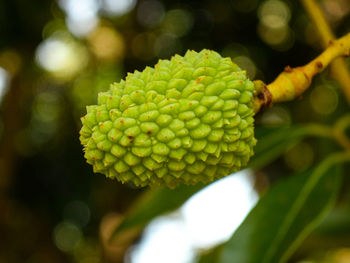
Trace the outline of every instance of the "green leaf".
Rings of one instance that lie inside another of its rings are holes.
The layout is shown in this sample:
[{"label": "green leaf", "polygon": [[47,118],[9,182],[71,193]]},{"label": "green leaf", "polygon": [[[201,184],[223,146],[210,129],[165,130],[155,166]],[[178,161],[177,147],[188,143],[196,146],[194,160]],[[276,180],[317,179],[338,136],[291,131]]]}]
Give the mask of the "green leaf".
[{"label": "green leaf", "polygon": [[186,186],[182,185],[173,190],[168,188],[150,189],[140,197],[133,207],[127,214],[125,218],[121,223],[114,231],[111,237],[111,239],[115,237],[118,233],[124,230],[136,227],[142,228],[154,218],[159,215],[169,212],[179,207],[190,197],[204,187],[202,184],[199,184],[195,186]]},{"label": "green leaf", "polygon": [[296,127],[285,127],[281,128],[277,128],[265,129],[262,132],[262,129],[257,130],[256,136],[258,140],[258,142],[254,150],[255,154],[251,159],[248,166],[255,169],[259,169],[265,165],[273,161],[277,158],[291,145],[295,143],[300,140],[302,136],[300,132],[298,132],[300,128]]},{"label": "green leaf", "polygon": [[[126,214],[125,218],[117,228],[116,228],[111,236],[111,239],[115,237],[119,232],[136,227],[142,228],[154,218],[159,215],[169,212],[179,207],[190,197],[204,187],[203,185],[199,185],[195,186],[181,186],[173,190],[165,188],[163,189],[151,189],[142,195],[138,200],[130,211]],[[305,127],[292,127],[273,129],[259,129],[257,132],[261,141],[258,144],[256,148],[256,154],[255,159],[263,158],[263,161],[254,161],[259,163],[266,162],[266,160],[271,161],[272,155],[268,158],[265,156],[270,156],[265,152],[273,151],[274,147],[279,150],[275,154],[281,154],[288,145],[281,148],[279,148],[284,141],[288,141],[290,144],[290,138],[302,136],[298,134],[309,134],[305,131]],[[264,136],[260,136],[263,132]]]},{"label": "green leaf", "polygon": [[292,176],[279,183],[273,187],[263,196],[228,242],[224,248],[219,263],[270,263],[285,262],[309,233],[313,230],[324,216],[328,213],[334,202],[338,192],[340,183],[340,173],[338,167],[334,165],[336,158],[329,158],[314,169],[299,175]]},{"label": "green leaf", "polygon": [[316,124],[309,124],[300,126],[298,125],[288,127],[270,128],[256,128],[256,138],[259,140],[254,150],[255,154],[251,159],[248,166],[257,170],[270,163],[276,159],[285,152],[287,148],[301,140],[305,137],[311,135],[323,137],[330,137],[330,129],[324,126]]},{"label": "green leaf", "polygon": [[198,260],[195,262],[198,263],[217,263],[220,257],[220,256],[223,246],[222,244],[219,245],[207,251],[200,253]]},{"label": "green leaf", "polygon": [[350,238],[350,212],[349,208],[343,207],[339,208],[339,206],[337,209],[333,209],[329,215],[323,220],[319,226],[315,229],[314,234],[318,235],[319,236],[323,236],[323,240],[327,237],[332,237],[336,239],[336,237],[340,237],[341,236]]}]

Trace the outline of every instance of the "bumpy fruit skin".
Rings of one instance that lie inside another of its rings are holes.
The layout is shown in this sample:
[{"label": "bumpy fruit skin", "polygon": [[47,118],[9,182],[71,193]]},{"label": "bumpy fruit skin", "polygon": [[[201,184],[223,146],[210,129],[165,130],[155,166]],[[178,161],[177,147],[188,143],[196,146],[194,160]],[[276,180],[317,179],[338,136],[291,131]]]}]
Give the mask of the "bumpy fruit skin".
[{"label": "bumpy fruit skin", "polygon": [[172,188],[182,183],[187,184],[206,183],[239,170],[246,165],[252,155],[256,140],[254,136],[253,99],[254,85],[246,76],[246,72],[241,70],[230,58],[222,58],[217,52],[203,49],[200,53],[188,50],[184,57],[176,55],[169,60],[160,60],[153,68],[147,67],[141,72],[135,71],[119,83],[112,84],[109,91],[100,93],[98,97],[98,105],[88,106],[87,113],[82,119],[83,126],[80,132],[80,140],[83,145],[87,162],[93,166],[94,172],[105,174],[108,178],[115,178],[122,182],[133,182],[136,186],[157,185],[166,185]]}]

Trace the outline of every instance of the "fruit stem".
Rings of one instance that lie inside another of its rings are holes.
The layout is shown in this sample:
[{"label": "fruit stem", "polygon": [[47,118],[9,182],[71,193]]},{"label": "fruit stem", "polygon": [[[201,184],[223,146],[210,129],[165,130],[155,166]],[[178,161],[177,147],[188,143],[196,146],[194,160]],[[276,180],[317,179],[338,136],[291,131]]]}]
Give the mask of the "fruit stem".
[{"label": "fruit stem", "polygon": [[[284,71],[278,75],[276,79],[271,83],[259,89],[261,90],[256,92],[254,106],[255,113],[257,112],[262,108],[268,106],[273,103],[284,102],[292,100],[299,97],[303,92],[309,88],[312,82],[312,78],[317,74],[321,72],[336,58],[342,56],[349,56],[350,44],[350,32],[344,36],[338,39],[339,40],[330,41],[326,50],[322,52],[319,56],[304,66],[293,68],[289,66],[285,67]],[[255,85],[262,85],[261,82],[255,82]]]},{"label": "fruit stem", "polygon": [[[313,22],[321,38],[323,48],[327,48],[329,42],[335,39],[335,37],[320,7],[315,0],[301,0],[302,3],[309,16]],[[338,81],[340,85],[343,89],[345,96],[350,105],[350,73],[347,68],[346,62],[344,58],[338,58],[333,61],[330,66],[330,71],[332,76]]]}]

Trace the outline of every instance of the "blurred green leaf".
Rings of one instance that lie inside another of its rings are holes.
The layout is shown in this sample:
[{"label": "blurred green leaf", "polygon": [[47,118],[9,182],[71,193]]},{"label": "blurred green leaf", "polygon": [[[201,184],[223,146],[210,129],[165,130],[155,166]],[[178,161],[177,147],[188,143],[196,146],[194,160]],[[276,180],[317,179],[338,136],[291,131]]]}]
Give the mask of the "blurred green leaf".
[{"label": "blurred green leaf", "polygon": [[204,187],[202,184],[199,184],[195,186],[187,186],[183,185],[173,190],[169,189],[169,188],[151,189],[142,195],[131,209],[127,214],[125,218],[117,228],[113,232],[111,239],[115,237],[121,231],[135,227],[143,227],[155,217],[165,213],[173,210],[179,207],[190,197]]},{"label": "blurred green leaf", "polygon": [[[190,197],[199,190],[203,188],[203,184],[199,186],[182,186],[172,190],[166,188],[162,189],[151,189],[141,196],[135,204],[126,215],[125,219],[122,222],[114,231],[111,237],[112,239],[121,231],[135,227],[142,228],[154,218],[159,215],[169,212],[179,207]],[[307,135],[314,134],[318,134],[320,129],[317,125],[310,124],[310,125],[276,128],[261,129],[257,130],[257,137],[260,139],[255,151],[255,155],[251,162],[251,167],[258,168],[272,161],[285,151],[288,146]]]},{"label": "blurred green leaf", "polygon": [[324,216],[328,213],[334,202],[338,192],[340,183],[340,172],[337,166],[334,165],[336,159],[329,158],[316,168],[303,173],[288,178],[273,187],[263,196],[255,207],[250,213],[225,246],[222,253],[220,263],[236,262],[253,263],[258,263],[285,262],[309,233],[313,230]]},{"label": "blurred green leaf", "polygon": [[258,142],[254,150],[255,154],[249,162],[249,166],[253,168],[258,169],[271,162],[283,153],[288,147],[296,142],[302,138],[302,133],[298,131],[302,128],[293,126],[293,127],[272,128],[268,129],[257,129],[256,135]]},{"label": "blurred green leaf", "polygon": [[308,125],[273,128],[256,128],[256,135],[258,142],[254,150],[255,154],[249,162],[249,166],[255,169],[259,169],[277,159],[280,155],[284,153],[287,148],[301,140],[307,136],[313,135],[317,136],[326,137],[330,136],[330,132],[329,128],[321,125],[315,124],[306,124]]},{"label": "blurred green leaf", "polygon": [[350,240],[350,210],[346,208],[342,207],[344,208],[339,208],[332,210],[332,212],[327,215],[327,216],[317,228],[314,232],[315,234],[325,236],[332,236],[336,238],[336,237],[345,236]]},{"label": "blurred green leaf", "polygon": [[222,243],[221,245],[215,247],[211,249],[200,254],[200,256],[198,259],[197,263],[217,263],[220,258],[221,252],[223,247]]}]

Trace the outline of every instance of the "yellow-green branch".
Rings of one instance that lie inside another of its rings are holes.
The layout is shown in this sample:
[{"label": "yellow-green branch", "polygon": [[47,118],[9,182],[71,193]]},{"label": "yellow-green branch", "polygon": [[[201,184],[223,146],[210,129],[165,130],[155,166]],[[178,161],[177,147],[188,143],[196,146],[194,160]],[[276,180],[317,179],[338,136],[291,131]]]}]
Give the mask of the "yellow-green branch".
[{"label": "yellow-green branch", "polygon": [[332,136],[346,151],[350,152],[350,141],[348,137],[346,135],[346,130],[350,125],[350,115],[348,114],[339,119],[335,124],[332,129]]},{"label": "yellow-green branch", "polygon": [[271,83],[267,85],[262,84],[262,82],[256,82],[257,92],[255,99],[255,112],[259,111],[261,107],[267,106],[273,103],[283,102],[293,100],[301,95],[304,91],[308,89],[314,76],[322,71],[336,58],[343,56],[349,56],[350,44],[350,32],[348,34],[337,40],[331,41],[328,46],[327,49],[316,58],[307,64],[301,67],[292,68],[288,65],[281,74]]},{"label": "yellow-green branch", "polygon": [[[302,3],[309,16],[315,25],[318,32],[320,36],[323,47],[326,48],[329,42],[335,39],[335,37],[322,11],[320,7],[315,0],[301,0]],[[342,58],[338,58],[333,61],[330,66],[330,70],[331,74],[339,83],[343,90],[347,100],[350,104],[350,73],[347,68],[346,61]]]}]

